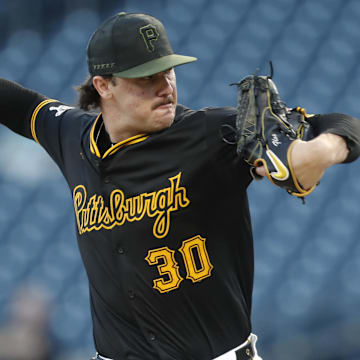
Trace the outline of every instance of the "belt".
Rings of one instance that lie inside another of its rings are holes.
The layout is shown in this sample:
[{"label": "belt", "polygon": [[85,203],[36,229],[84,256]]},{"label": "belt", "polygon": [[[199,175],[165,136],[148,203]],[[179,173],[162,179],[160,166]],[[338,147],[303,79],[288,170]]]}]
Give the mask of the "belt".
[{"label": "belt", "polygon": [[[237,347],[221,355],[213,360],[262,360],[262,358],[258,355],[256,347],[257,337],[255,334],[250,334],[247,340],[243,343]],[[100,355],[97,352],[96,355],[92,360],[113,360]]]},{"label": "belt", "polygon": [[97,353],[96,353],[95,357],[94,357],[90,360],[112,360],[114,359],[110,359],[102,356]]},{"label": "belt", "polygon": [[212,360],[262,360],[262,358],[258,355],[256,347],[257,337],[256,335],[251,333],[246,341],[240,345]]}]

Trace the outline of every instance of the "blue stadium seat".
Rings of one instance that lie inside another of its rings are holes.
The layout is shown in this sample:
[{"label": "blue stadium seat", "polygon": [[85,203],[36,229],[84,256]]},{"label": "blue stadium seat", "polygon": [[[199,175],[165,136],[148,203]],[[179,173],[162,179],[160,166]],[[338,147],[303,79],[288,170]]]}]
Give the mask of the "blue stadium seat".
[{"label": "blue stadium seat", "polygon": [[69,284],[67,288],[63,293],[57,308],[55,310],[52,320],[52,328],[55,335],[56,335],[60,342],[70,343],[76,346],[76,343],[80,340],[82,335],[91,331],[90,317],[88,293],[88,287],[84,277],[79,277],[78,279],[72,280],[71,285]]},{"label": "blue stadium seat", "polygon": [[[189,25],[196,21],[196,17],[197,13],[192,7],[185,3],[181,2],[177,2],[165,7],[164,17],[168,23],[171,23],[180,30],[180,26],[183,31],[190,31]],[[155,12],[150,11],[151,14]],[[193,2],[194,4],[197,2]]]}]

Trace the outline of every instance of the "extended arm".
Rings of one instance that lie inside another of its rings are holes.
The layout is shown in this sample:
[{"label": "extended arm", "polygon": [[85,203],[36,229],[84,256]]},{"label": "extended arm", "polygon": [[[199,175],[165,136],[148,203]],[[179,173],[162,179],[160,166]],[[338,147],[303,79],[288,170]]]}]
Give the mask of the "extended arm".
[{"label": "extended arm", "polygon": [[31,115],[36,105],[42,102],[46,97],[34,91],[27,89],[16,83],[5,79],[0,79],[0,106],[1,112],[0,123],[6,126],[13,131],[28,138],[32,138],[31,134],[30,123]]},{"label": "extended arm", "polygon": [[[318,115],[308,118],[316,137],[309,141],[297,141],[292,149],[291,156],[294,172],[298,180],[304,189],[308,189],[318,183],[327,168],[335,164],[351,162],[357,159],[360,154],[360,120],[347,115],[335,114]],[[261,167],[255,170],[260,176],[265,176],[265,169]]]}]

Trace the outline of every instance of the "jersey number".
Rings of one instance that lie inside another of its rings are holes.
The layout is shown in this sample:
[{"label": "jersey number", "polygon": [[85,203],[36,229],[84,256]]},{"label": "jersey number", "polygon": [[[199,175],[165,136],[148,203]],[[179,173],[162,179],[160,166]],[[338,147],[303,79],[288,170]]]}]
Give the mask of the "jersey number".
[{"label": "jersey number", "polygon": [[[161,293],[165,293],[178,288],[183,278],[179,272],[179,266],[175,258],[175,250],[172,250],[167,247],[161,247],[163,248],[153,249],[148,251],[148,255],[145,259],[149,265],[157,265],[158,272],[162,277],[153,280],[153,287]],[[183,241],[181,248],[179,250],[183,257],[186,269],[186,278],[191,280],[193,283],[198,282],[210,276],[213,266],[210,262],[208,254],[205,245],[206,239],[199,236],[194,237]]]}]

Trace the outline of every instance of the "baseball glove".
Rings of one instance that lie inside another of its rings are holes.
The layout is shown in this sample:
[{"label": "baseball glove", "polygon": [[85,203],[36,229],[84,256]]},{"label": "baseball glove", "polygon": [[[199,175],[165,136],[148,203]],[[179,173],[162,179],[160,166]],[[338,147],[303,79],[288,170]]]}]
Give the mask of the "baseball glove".
[{"label": "baseball glove", "polygon": [[238,83],[238,95],[236,127],[236,138],[237,152],[251,167],[251,174],[256,179],[262,178],[256,174],[255,167],[264,165],[267,178],[274,184],[283,188],[290,194],[303,199],[314,190],[316,186],[304,190],[294,175],[290,155],[293,145],[300,140],[310,140],[313,136],[307,118],[305,109],[298,107],[290,109],[281,101],[278,90],[271,76],[263,76],[251,75],[246,77]]}]

